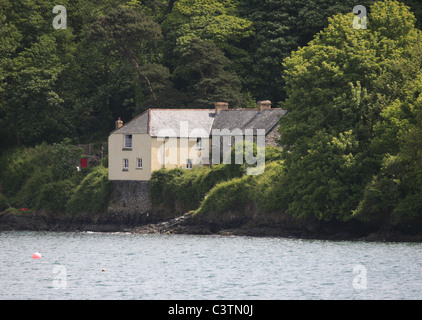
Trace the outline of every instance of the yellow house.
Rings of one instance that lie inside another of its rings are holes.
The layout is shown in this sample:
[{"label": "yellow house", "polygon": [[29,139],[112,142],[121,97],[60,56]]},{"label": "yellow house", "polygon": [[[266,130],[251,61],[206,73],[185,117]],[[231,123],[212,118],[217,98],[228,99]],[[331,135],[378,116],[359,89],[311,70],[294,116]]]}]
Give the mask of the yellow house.
[{"label": "yellow house", "polygon": [[[129,180],[146,181],[150,180],[153,171],[162,168],[178,168],[190,169],[195,166],[210,165],[210,149],[218,143],[220,149],[220,137],[224,148],[231,148],[235,134],[243,134],[245,130],[254,130],[261,129],[265,134],[265,145],[272,144],[278,137],[278,119],[287,112],[281,109],[272,109],[269,101],[258,102],[258,109],[228,109],[228,103],[215,103],[215,109],[149,109],[125,124],[119,119],[116,123],[116,129],[110,135],[108,140],[109,154],[109,180]],[[214,138],[216,134],[218,131],[218,140]]]}]

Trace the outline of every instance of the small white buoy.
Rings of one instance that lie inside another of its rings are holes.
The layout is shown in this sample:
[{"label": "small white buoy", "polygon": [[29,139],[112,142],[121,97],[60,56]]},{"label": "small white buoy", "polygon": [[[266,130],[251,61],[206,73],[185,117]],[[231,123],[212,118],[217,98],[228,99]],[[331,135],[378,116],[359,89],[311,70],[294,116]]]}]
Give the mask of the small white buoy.
[{"label": "small white buoy", "polygon": [[33,259],[41,259],[41,254],[39,252],[35,252],[32,256]]}]

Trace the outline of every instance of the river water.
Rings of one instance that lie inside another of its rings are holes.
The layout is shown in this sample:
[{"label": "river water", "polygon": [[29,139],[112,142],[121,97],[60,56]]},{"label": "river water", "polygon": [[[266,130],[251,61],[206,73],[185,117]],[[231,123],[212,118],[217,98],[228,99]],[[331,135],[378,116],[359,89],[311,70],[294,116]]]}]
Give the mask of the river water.
[{"label": "river water", "polygon": [[[306,240],[278,238],[260,238],[233,236],[212,236],[71,232],[66,233],[46,232],[0,232],[0,299],[141,299],[156,300],[169,299],[198,300],[206,299],[267,300],[290,299],[422,299],[422,243],[394,243]],[[33,252],[40,252],[42,259],[32,259]]]}]

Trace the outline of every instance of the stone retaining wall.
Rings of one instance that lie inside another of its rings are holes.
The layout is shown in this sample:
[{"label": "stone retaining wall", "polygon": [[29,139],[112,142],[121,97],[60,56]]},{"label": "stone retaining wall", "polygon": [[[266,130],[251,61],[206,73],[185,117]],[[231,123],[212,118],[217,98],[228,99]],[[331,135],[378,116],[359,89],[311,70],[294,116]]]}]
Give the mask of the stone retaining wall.
[{"label": "stone retaining wall", "polygon": [[149,192],[149,181],[112,181],[113,189],[108,206],[107,213],[114,214],[136,216],[143,216],[147,221],[150,215],[152,207]]}]

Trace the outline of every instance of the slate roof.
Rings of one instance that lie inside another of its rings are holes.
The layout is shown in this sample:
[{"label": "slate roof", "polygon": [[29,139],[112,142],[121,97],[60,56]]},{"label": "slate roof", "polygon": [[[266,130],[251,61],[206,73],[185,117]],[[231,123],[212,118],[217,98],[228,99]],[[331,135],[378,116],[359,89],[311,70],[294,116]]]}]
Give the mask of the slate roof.
[{"label": "slate roof", "polygon": [[260,112],[256,109],[232,109],[222,110],[219,114],[215,114],[215,109],[150,109],[141,114],[125,124],[120,128],[112,132],[122,134],[148,133],[152,136],[185,137],[193,136],[200,137],[210,137],[212,129],[227,129],[231,131],[235,129],[241,129],[243,133],[245,129],[265,129],[265,135],[276,125],[280,117],[286,114],[286,110],[274,108]]},{"label": "slate roof", "polygon": [[127,134],[144,133],[148,133],[148,129],[149,119],[148,110],[147,110],[126,123],[120,128],[113,131],[112,133]]},{"label": "slate roof", "polygon": [[277,124],[280,117],[286,114],[286,110],[280,109],[274,109],[266,110],[259,112],[255,109],[227,109],[229,110],[224,110],[219,114],[215,117],[212,129],[227,129],[231,131],[238,128],[242,130],[243,134],[245,129],[254,129],[254,134],[256,129],[264,129],[266,135]]},{"label": "slate roof", "polygon": [[186,137],[184,138],[193,137],[209,137],[215,114],[215,109],[150,109],[150,125],[149,132],[151,136]]}]

